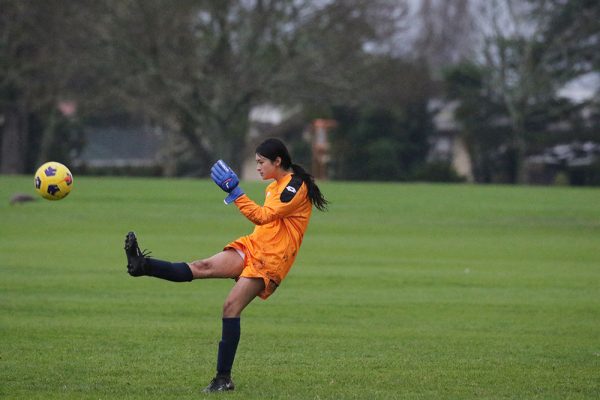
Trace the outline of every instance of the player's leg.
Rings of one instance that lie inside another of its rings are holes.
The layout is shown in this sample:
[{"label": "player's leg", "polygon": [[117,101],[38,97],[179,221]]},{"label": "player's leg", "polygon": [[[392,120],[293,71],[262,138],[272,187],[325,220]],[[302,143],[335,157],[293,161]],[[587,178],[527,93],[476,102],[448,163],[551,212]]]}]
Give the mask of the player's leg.
[{"label": "player's leg", "polygon": [[130,232],[126,235],[125,242],[125,251],[127,258],[127,270],[130,275],[135,277],[144,276],[152,276],[175,282],[188,282],[193,279],[193,275],[188,265],[183,262],[173,263],[148,257],[149,253],[145,251],[143,253],[140,249],[134,232]]},{"label": "player's leg", "polygon": [[214,255],[206,259],[198,260],[188,263],[194,279],[221,278],[237,278],[242,272],[244,265],[244,261],[237,251],[232,249],[228,249]]},{"label": "player's leg", "polygon": [[219,344],[217,362],[217,375],[204,390],[206,392],[213,392],[233,390],[234,386],[231,376],[231,371],[240,337],[240,316],[245,307],[264,289],[264,280],[255,278],[245,278],[243,277],[239,279],[230,292],[223,306],[222,333],[222,338]]},{"label": "player's leg", "polygon": [[136,236],[133,232],[129,232],[126,237],[125,242],[125,251],[128,263],[127,268],[129,274],[136,277],[141,276],[151,276],[175,282],[188,282],[194,279],[209,278],[234,278],[240,275],[243,268],[243,258],[234,250],[229,250],[221,252],[207,259],[195,261],[191,263],[180,262],[174,263],[154,258],[148,257],[148,253],[142,252],[139,247]]}]

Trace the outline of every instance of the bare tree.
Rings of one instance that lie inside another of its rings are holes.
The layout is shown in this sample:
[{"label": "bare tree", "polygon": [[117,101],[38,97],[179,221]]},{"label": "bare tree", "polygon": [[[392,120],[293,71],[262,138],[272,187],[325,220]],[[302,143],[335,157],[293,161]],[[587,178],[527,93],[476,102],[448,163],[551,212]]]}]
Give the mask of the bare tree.
[{"label": "bare tree", "polygon": [[[77,101],[79,115],[125,114],[142,116],[174,133],[168,142],[174,144],[171,159],[177,159],[184,152],[194,161],[198,170],[205,171],[216,155],[227,158],[236,166],[245,143],[249,111],[255,105],[265,101],[275,101],[285,104],[310,103],[359,103],[369,96],[356,96],[376,86],[378,92],[385,92],[387,75],[374,72],[379,56],[391,52],[399,32],[406,27],[407,1],[380,0],[317,1],[313,0],[179,0],[100,0],[28,2],[16,0],[0,0],[2,57],[0,68],[0,101],[2,118],[2,172],[24,172],[25,164],[46,158],[59,139],[56,127],[60,119],[55,106],[62,99]],[[32,115],[43,129],[33,138],[27,124]],[[34,147],[37,155],[25,154]]]},{"label": "bare tree", "polygon": [[73,90],[76,77],[81,75],[78,49],[72,46],[81,39],[80,34],[88,16],[83,13],[78,4],[56,0],[33,2],[13,0],[0,0],[0,95],[0,113],[3,122],[1,126],[0,173],[22,173],[35,164],[47,161],[51,148],[58,143],[65,142],[65,138],[57,136],[57,127],[62,117],[57,107],[60,100],[68,100],[78,92]]},{"label": "bare tree", "polygon": [[0,66],[0,110],[2,117],[2,137],[0,159],[0,173],[22,173],[25,169],[29,127],[28,126],[29,114],[32,109],[47,101],[46,91],[41,87],[32,87],[31,82],[38,78],[45,71],[39,65],[44,62],[42,54],[44,50],[41,33],[41,28],[38,24],[40,11],[32,9],[24,2],[2,0],[0,4],[1,11],[0,18],[1,61]]},{"label": "bare tree", "polygon": [[524,183],[524,160],[527,147],[525,121],[532,107],[554,90],[545,70],[546,65],[543,59],[542,42],[542,34],[545,22],[541,15],[534,15],[534,9],[530,3],[516,0],[491,0],[478,3],[478,33],[481,39],[481,54],[479,61],[487,73],[489,94],[506,108],[512,134],[509,147],[514,156],[515,182]]},{"label": "bare tree", "polygon": [[415,40],[411,52],[419,58],[425,60],[433,70],[439,70],[445,66],[459,62],[466,58],[470,58],[474,55],[475,17],[472,0],[423,0],[415,3],[416,22]]},{"label": "bare tree", "polygon": [[111,66],[112,83],[107,95],[120,100],[128,109],[141,112],[168,126],[189,146],[200,167],[206,167],[214,160],[215,154],[227,158],[237,167],[240,159],[235,157],[244,147],[249,111],[252,106],[262,101],[276,99],[282,102],[296,102],[340,95],[351,95],[356,86],[365,83],[360,77],[360,68],[366,68],[363,56],[365,43],[379,41],[388,34],[384,28],[393,25],[392,16],[386,10],[399,8],[398,2],[357,0],[320,2],[307,0],[203,1],[184,0],[173,3],[160,0],[133,0],[121,1],[105,0],[94,5],[97,9],[97,18],[92,24],[93,37],[98,38],[95,47],[101,50],[101,60]]}]

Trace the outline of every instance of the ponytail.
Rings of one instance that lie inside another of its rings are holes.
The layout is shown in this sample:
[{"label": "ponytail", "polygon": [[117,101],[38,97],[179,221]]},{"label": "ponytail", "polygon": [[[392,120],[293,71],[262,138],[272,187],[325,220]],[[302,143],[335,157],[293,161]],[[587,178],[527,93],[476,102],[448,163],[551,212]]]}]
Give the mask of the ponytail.
[{"label": "ponytail", "polygon": [[320,211],[326,211],[329,203],[325,198],[314,181],[314,177],[297,164],[293,164],[287,148],[281,140],[274,138],[269,138],[262,142],[256,149],[256,153],[273,161],[279,156],[281,159],[281,166],[286,170],[292,169],[294,175],[298,176],[307,185],[309,201]]},{"label": "ponytail", "polygon": [[291,163],[291,165],[294,175],[298,175],[307,186],[309,199],[316,208],[321,211],[327,211],[327,206],[329,202],[327,201],[314,181],[314,177],[303,169],[300,165]]}]

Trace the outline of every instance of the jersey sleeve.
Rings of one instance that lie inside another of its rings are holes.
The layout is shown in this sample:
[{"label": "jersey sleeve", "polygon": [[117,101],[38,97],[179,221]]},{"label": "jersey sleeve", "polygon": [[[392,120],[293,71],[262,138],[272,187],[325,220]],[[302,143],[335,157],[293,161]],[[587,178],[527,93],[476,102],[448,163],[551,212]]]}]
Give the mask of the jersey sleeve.
[{"label": "jersey sleeve", "polygon": [[264,206],[259,206],[245,194],[236,199],[235,204],[245,217],[256,225],[263,225],[284,217],[296,211],[306,198],[306,186],[299,177],[293,177],[292,178],[281,193],[266,198]]}]

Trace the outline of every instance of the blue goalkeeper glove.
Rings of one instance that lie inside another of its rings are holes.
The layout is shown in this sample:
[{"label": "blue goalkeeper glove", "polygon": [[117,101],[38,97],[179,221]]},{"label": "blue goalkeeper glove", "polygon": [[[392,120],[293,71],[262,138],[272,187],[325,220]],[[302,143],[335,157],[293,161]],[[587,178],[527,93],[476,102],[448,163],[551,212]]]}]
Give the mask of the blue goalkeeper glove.
[{"label": "blue goalkeeper glove", "polygon": [[224,199],[225,204],[229,204],[245,193],[239,186],[239,180],[237,176],[229,166],[224,161],[220,160],[211,167],[211,178],[221,189],[230,194]]}]

